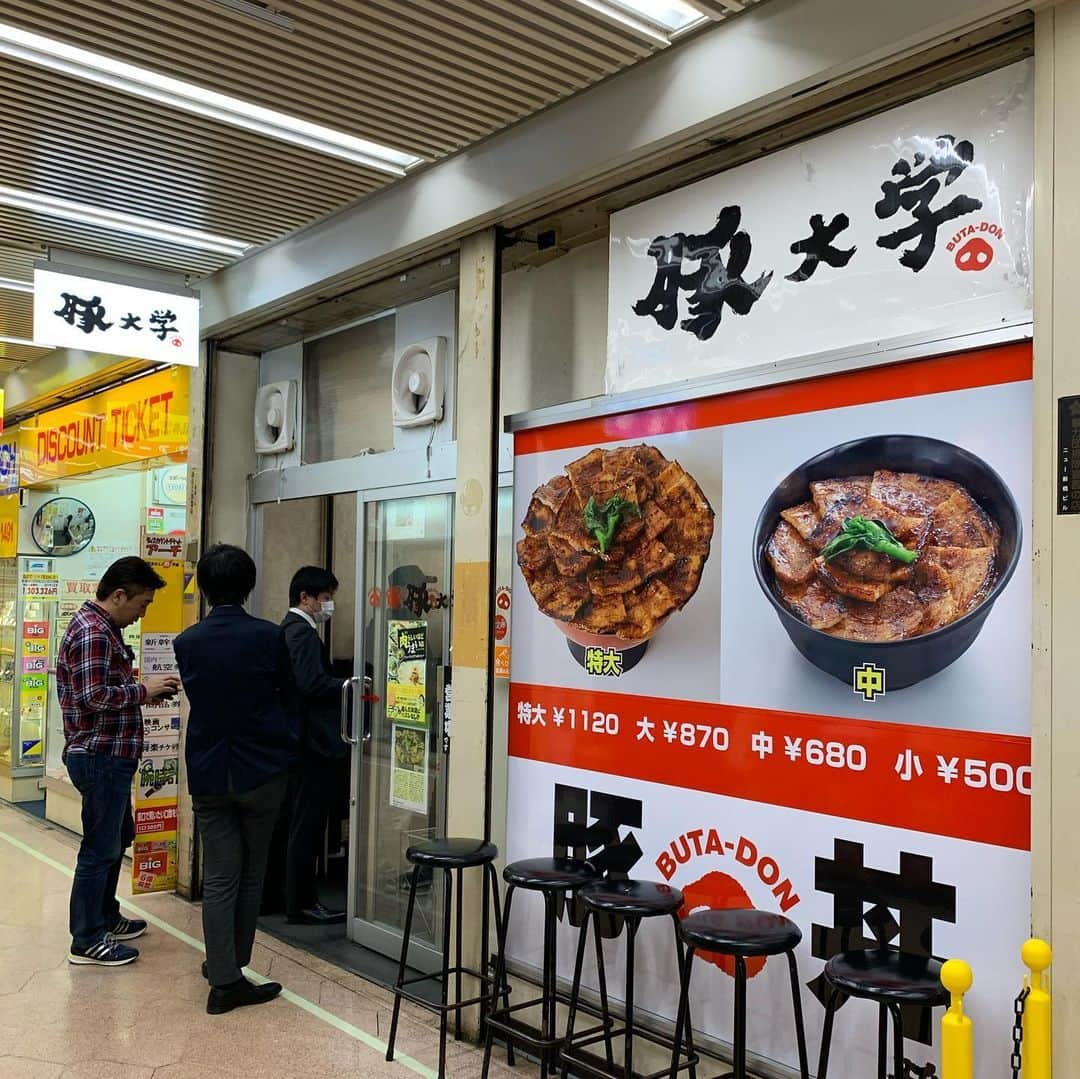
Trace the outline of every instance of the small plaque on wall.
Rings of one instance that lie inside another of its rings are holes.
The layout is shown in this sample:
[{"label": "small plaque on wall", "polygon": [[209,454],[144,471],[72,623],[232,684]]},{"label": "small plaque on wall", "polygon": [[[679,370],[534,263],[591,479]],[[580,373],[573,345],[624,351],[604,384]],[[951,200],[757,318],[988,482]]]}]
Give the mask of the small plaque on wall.
[{"label": "small plaque on wall", "polygon": [[1058,447],[1058,473],[1056,479],[1058,491],[1057,511],[1059,515],[1080,514],[1080,395],[1059,398],[1058,413],[1059,428]]}]

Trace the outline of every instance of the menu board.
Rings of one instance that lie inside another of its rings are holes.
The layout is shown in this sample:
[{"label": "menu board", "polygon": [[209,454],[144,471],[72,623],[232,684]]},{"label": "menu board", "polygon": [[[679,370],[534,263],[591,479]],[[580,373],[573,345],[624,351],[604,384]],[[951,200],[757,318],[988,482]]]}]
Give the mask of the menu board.
[{"label": "menu board", "polygon": [[[521,431],[515,437],[515,511],[507,860],[572,853],[614,877],[650,878],[683,890],[683,915],[701,908],[754,907],[786,915],[803,930],[798,953],[811,1060],[821,1037],[824,963],[842,950],[878,946],[972,963],[980,1079],[1007,1079],[1011,1000],[1000,988],[1016,981],[1016,953],[1030,925],[1031,348],[1026,343],[789,383]],[[788,970],[783,958],[749,964],[750,1049],[782,1068],[798,1066],[790,1008]],[[673,1021],[678,989],[669,924],[644,925],[638,937],[636,1005]],[[711,1037],[731,1041],[732,965],[704,957],[694,976],[694,1024]],[[854,1006],[836,1024],[831,1061],[840,1076],[866,1073],[877,1023],[871,1009]],[[905,1014],[905,1054],[917,1069],[941,1068],[936,1023],[916,1009]],[[543,938],[539,908],[514,919],[507,949],[515,960],[538,968]],[[579,913],[567,907],[560,930],[560,974],[570,977]],[[608,952],[607,991],[623,996],[622,967]],[[596,988],[596,966],[588,959],[583,980]]]}]

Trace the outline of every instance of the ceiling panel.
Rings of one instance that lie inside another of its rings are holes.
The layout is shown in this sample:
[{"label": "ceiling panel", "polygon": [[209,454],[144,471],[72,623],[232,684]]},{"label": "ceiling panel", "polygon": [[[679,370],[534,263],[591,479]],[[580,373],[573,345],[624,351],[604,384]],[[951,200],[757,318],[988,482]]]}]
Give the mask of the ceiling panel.
[{"label": "ceiling panel", "polygon": [[[454,153],[653,54],[661,44],[572,0],[516,0],[512,5],[480,0],[279,0],[267,19],[244,14],[213,0],[0,0],[0,21],[432,161]],[[391,175],[21,61],[5,58],[0,63],[0,115],[4,116],[0,185],[70,200],[260,245],[273,241],[391,183]],[[0,205],[0,276],[30,277],[32,262],[53,247],[160,267],[196,279],[228,263],[228,257]],[[25,304],[16,293],[0,292],[0,326],[25,326]],[[736,13],[756,0],[691,0],[715,21]]]}]

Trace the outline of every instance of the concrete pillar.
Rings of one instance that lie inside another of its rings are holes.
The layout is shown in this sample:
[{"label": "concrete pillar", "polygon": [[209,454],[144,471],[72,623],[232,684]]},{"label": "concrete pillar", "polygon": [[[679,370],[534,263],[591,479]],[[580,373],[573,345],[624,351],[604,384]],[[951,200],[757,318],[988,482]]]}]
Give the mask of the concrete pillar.
[{"label": "concrete pillar", "polygon": [[[1033,756],[1032,856],[1033,930],[1053,944],[1054,1064],[1058,1075],[1072,1075],[1080,1045],[1080,846],[1076,843],[1075,822],[1080,816],[1080,724],[1076,713],[1080,692],[1080,576],[1080,517],[1056,515],[1057,402],[1060,397],[1080,394],[1080,371],[1075,344],[1080,328],[1076,298],[1080,293],[1080,265],[1074,253],[1080,234],[1080,129],[1076,122],[1076,102],[1080,100],[1080,2],[1073,1],[1039,12],[1036,23],[1036,192],[1034,448],[1034,562],[1032,750]],[[1017,990],[1022,969],[1017,955]]]},{"label": "concrete pillar", "polygon": [[[486,838],[490,833],[490,810],[487,797],[491,747],[489,721],[492,674],[490,667],[493,588],[492,578],[497,484],[498,324],[500,261],[497,230],[488,230],[468,238],[461,246],[458,325],[457,418],[457,491],[455,508],[452,628],[452,721],[448,785],[447,835]],[[469,872],[464,899],[465,925],[462,961],[475,968],[480,962],[482,887],[480,872]],[[477,1033],[477,1011],[466,1017],[469,1035]],[[475,995],[476,985],[465,991],[467,996]]]}]

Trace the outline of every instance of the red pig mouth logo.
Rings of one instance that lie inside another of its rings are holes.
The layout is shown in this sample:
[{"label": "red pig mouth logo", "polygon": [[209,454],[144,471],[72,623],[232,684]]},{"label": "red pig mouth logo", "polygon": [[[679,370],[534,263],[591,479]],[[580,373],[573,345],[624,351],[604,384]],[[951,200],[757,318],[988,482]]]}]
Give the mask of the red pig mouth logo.
[{"label": "red pig mouth logo", "polygon": [[[679,914],[682,919],[700,909],[752,909],[753,904],[745,890],[734,878],[720,871],[713,871],[683,888],[684,902]],[[731,977],[735,976],[735,958],[702,952],[696,958],[718,967]],[[747,977],[752,979],[764,969],[767,960],[762,957],[747,957],[745,961]]]},{"label": "red pig mouth logo", "polygon": [[962,271],[982,271],[989,267],[994,257],[994,249],[986,240],[977,236],[972,238],[959,249],[955,256],[955,266]]}]

